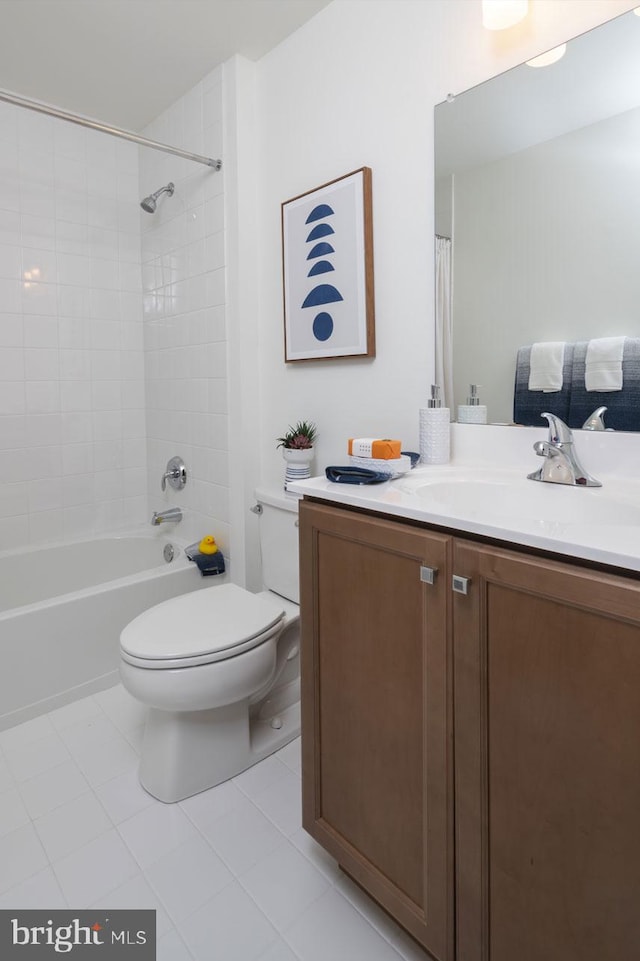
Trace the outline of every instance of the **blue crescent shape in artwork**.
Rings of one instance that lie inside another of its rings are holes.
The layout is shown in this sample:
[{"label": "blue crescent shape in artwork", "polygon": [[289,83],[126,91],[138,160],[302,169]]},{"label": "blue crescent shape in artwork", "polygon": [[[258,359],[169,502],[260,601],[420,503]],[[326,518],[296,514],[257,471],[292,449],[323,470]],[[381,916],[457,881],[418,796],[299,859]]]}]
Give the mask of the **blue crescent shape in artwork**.
[{"label": "blue crescent shape in artwork", "polygon": [[315,245],[308,254],[306,259],[309,260],[315,259],[335,252],[334,248],[327,242],[322,242]]},{"label": "blue crescent shape in artwork", "polygon": [[322,305],[344,300],[342,296],[334,286],[327,284],[321,284],[311,290],[302,304],[302,308]]},{"label": "blue crescent shape in artwork", "polygon": [[331,315],[326,312],[320,312],[314,319],[312,329],[315,338],[322,342],[327,341],[333,333],[334,325]]},{"label": "blue crescent shape in artwork", "polygon": [[334,271],[335,268],[333,266],[329,261],[325,260],[320,260],[315,263],[310,270],[307,275],[309,277],[315,276],[324,273]]},{"label": "blue crescent shape in artwork", "polygon": [[328,204],[321,204],[313,208],[313,209],[308,216],[305,222],[307,224],[323,219],[327,216],[335,215],[333,210]]},{"label": "blue crescent shape in artwork", "polygon": [[319,223],[311,230],[306,239],[307,242],[315,241],[321,238],[335,233],[334,229],[327,223]]}]

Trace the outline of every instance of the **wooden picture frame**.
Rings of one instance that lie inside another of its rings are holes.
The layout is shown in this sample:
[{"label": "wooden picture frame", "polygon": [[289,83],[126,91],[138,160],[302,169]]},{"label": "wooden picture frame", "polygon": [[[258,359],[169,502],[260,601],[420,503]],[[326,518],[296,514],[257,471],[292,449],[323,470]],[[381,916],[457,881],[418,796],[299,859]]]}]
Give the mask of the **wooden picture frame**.
[{"label": "wooden picture frame", "polygon": [[363,167],[281,204],[283,275],[285,362],[289,362],[375,355],[374,289],[372,205],[372,177],[370,168]]}]

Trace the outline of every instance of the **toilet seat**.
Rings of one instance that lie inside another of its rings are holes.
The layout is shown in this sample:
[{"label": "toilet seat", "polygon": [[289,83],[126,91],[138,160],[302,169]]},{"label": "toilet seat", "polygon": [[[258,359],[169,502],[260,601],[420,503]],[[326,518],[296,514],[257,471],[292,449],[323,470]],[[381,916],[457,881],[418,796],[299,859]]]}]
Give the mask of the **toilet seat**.
[{"label": "toilet seat", "polygon": [[150,669],[164,669],[190,667],[228,659],[260,645],[280,631],[285,612],[274,598],[253,594],[233,584],[223,584],[203,589],[165,601],[145,611],[128,624],[121,633],[120,646],[123,660],[135,666]]}]

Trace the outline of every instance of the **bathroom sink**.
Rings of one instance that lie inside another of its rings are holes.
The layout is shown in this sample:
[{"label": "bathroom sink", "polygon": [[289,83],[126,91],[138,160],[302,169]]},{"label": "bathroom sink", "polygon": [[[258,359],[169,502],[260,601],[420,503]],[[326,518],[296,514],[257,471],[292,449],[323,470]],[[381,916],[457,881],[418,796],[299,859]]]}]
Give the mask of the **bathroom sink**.
[{"label": "bathroom sink", "polygon": [[585,488],[529,481],[525,478],[503,482],[492,480],[451,478],[446,480],[438,480],[415,487],[413,492],[430,512],[457,516],[489,523],[515,521],[549,524],[640,525],[640,506],[611,495],[605,488]]}]

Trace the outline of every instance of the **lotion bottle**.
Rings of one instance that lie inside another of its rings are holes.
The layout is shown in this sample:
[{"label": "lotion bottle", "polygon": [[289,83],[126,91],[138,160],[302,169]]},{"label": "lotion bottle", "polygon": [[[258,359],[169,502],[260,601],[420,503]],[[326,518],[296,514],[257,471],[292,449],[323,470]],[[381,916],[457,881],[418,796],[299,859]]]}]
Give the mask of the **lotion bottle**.
[{"label": "lotion bottle", "polygon": [[448,408],[442,406],[442,401],[440,397],[440,389],[438,385],[431,385],[431,396],[427,402],[427,407],[420,410],[420,447],[421,463],[435,465],[448,463],[450,454],[450,412]]},{"label": "lotion bottle", "polygon": [[458,405],[458,423],[462,423],[487,424],[487,406],[480,404],[480,399],[478,395],[478,385],[470,384],[470,392],[465,405]]}]

